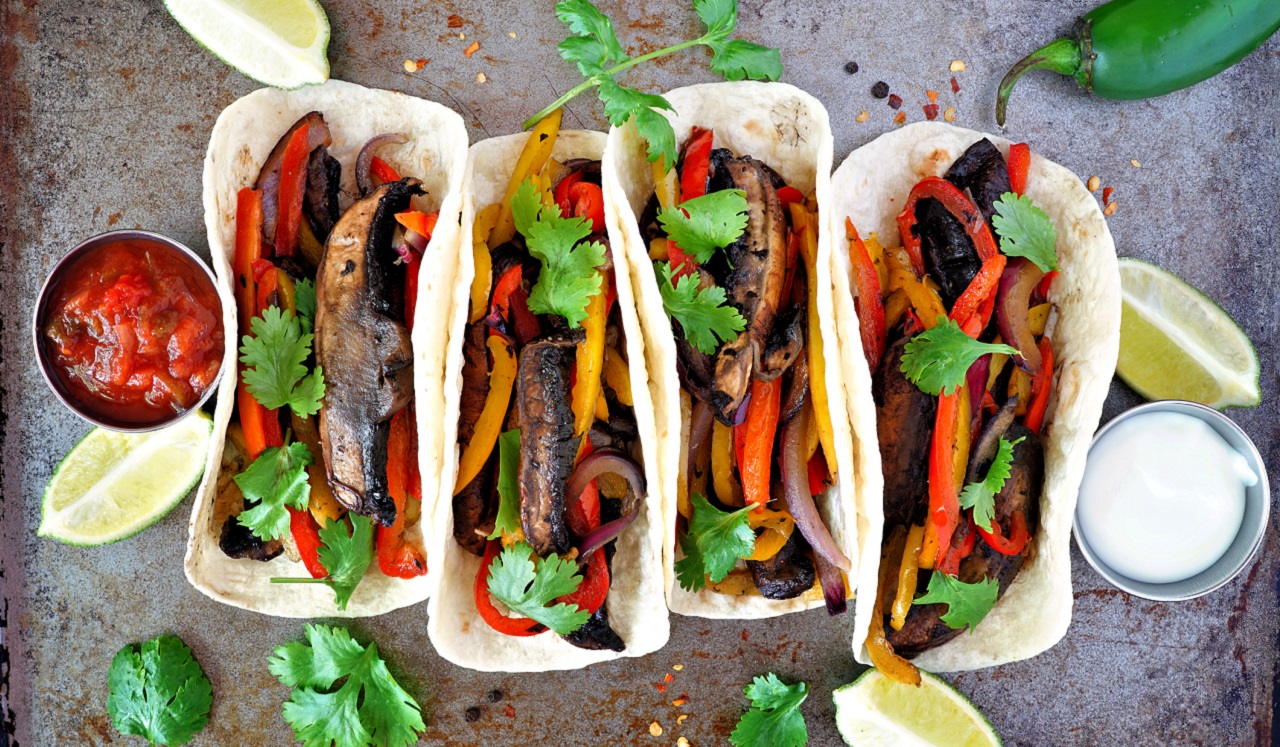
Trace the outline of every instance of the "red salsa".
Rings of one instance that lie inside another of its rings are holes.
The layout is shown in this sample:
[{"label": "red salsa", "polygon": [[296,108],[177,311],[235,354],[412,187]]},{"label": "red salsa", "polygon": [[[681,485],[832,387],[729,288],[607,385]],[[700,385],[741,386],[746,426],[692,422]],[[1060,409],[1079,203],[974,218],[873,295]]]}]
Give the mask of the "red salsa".
[{"label": "red salsa", "polygon": [[176,250],[144,239],[122,239],[89,252],[68,268],[50,297],[45,333],[59,382],[68,394],[96,413],[112,419],[138,423],[155,421],[195,405],[216,380],[224,352],[221,302],[202,269]]}]

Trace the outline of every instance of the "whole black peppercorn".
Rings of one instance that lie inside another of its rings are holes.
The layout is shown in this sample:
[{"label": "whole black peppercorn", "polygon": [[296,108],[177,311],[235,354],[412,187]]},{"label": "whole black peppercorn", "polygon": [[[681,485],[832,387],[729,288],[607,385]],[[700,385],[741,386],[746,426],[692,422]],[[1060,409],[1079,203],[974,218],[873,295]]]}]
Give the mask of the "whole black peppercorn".
[{"label": "whole black peppercorn", "polygon": [[874,97],[878,99],[882,99],[888,96],[889,92],[889,87],[887,83],[883,81],[879,81],[872,86],[871,92]]},{"label": "whole black peppercorn", "polygon": [[851,75],[856,74],[859,70],[858,64],[854,61],[848,61],[844,66],[845,72]]},{"label": "whole black peppercorn", "polygon": [[479,720],[481,713],[480,708],[474,706],[466,709],[464,716],[466,723],[473,723]]},{"label": "whole black peppercorn", "polygon": [[490,691],[487,695],[489,702],[495,703],[501,701],[503,697],[502,690],[495,689]]}]

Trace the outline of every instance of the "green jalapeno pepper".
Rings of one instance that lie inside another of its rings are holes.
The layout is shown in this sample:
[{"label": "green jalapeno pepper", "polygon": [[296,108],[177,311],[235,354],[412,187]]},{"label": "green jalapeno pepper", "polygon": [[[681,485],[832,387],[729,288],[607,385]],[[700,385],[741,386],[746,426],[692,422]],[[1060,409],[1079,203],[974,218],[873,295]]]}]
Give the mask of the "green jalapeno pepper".
[{"label": "green jalapeno pepper", "polygon": [[1154,97],[1185,88],[1213,76],[1231,66],[1269,38],[1280,26],[1280,0],[1112,0],[1081,17],[1069,36],[1055,40],[1019,61],[1000,82],[996,108],[996,120],[1003,127],[1007,102],[1016,81],[1029,70],[1045,69],[1074,77],[1081,87],[1102,98],[1124,100]]}]

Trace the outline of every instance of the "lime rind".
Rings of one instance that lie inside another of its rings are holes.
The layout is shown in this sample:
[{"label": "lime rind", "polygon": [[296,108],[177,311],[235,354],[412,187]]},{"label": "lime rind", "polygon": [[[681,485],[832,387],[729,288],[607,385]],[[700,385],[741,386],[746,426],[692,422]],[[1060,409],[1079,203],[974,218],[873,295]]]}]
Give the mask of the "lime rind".
[{"label": "lime rind", "polygon": [[[203,48],[223,62],[255,81],[272,87],[288,90],[324,83],[331,73],[326,49],[331,36],[330,25],[322,7],[314,0],[307,1],[317,24],[315,41],[305,49],[295,47],[251,16],[218,0],[164,0],[165,8],[184,30]],[[221,27],[226,23],[234,24],[236,31],[248,36],[234,36]]]},{"label": "lime rind", "polygon": [[920,688],[895,683],[872,667],[851,683],[834,690],[833,694],[838,730],[846,743],[855,747],[880,747],[890,745],[901,747],[1001,747],[1002,741],[987,717],[965,696],[941,678],[922,670]]}]

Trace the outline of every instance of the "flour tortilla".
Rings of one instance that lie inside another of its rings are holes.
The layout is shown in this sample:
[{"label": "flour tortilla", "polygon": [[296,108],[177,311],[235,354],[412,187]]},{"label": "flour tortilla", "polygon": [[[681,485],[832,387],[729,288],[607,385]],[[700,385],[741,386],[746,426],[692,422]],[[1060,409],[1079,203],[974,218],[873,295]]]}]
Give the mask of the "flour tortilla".
[{"label": "flour tortilla", "polygon": [[[462,381],[462,342],[469,309],[470,287],[475,272],[472,251],[472,227],[478,210],[501,201],[528,137],[527,133],[484,140],[471,147],[468,162],[457,275],[450,312],[446,402],[441,421],[447,456],[440,471],[431,556],[438,565],[428,609],[428,634],[438,653],[453,664],[481,671],[524,672],[578,669],[599,662],[644,655],[662,648],[669,638],[669,623],[661,588],[661,546],[663,535],[657,490],[655,439],[646,415],[650,410],[643,343],[634,306],[628,268],[615,244],[612,254],[633,397],[649,495],[641,503],[639,516],[618,539],[611,567],[611,587],[606,603],[610,625],[627,644],[623,653],[578,649],[551,632],[529,637],[513,637],[495,631],[477,614],[472,588],[481,560],[462,549],[453,538],[452,498],[460,450],[456,443]],[[561,130],[551,156],[562,163],[573,158],[601,159],[606,135],[596,132]]]},{"label": "flour tortilla", "polygon": [[[322,85],[290,91],[265,88],[241,98],[223,111],[213,129],[203,171],[203,199],[210,252],[223,295],[224,322],[229,342],[238,340],[231,263],[234,255],[236,196],[240,188],[252,185],[272,148],[293,123],[311,110],[322,112],[333,136],[328,152],[342,164],[341,206],[344,211],[355,197],[354,164],[360,148],[374,135],[397,132],[408,136],[406,145],[385,147],[378,155],[401,173],[420,179],[427,194],[414,202],[421,209],[439,211],[439,222],[424,255],[417,309],[423,319],[448,307],[456,262],[467,137],[463,122],[455,112],[437,104],[402,94],[331,80]],[[234,404],[238,344],[228,344],[223,366],[228,373],[216,397],[213,443],[190,520],[185,572],[192,585],[211,598],[241,608],[286,618],[361,617],[379,614],[425,600],[431,574],[411,580],[389,579],[372,566],[343,612],[336,608],[333,592],[325,585],[270,584],[270,577],[308,577],[304,567],[282,555],[269,562],[231,559],[217,546],[221,527],[213,525],[213,509],[223,446]],[[443,402],[445,331],[438,324],[420,323],[412,332],[420,471],[425,476],[438,474],[443,450],[438,425]],[[416,532],[429,525],[431,501],[423,495],[424,512]],[[429,557],[429,568],[435,569],[435,557]]]},{"label": "flour tortilla", "polygon": [[[1049,405],[1045,446],[1045,479],[1034,551],[1001,600],[976,629],[916,657],[912,662],[932,672],[966,671],[1025,659],[1049,649],[1064,636],[1070,621],[1072,602],[1070,551],[1071,524],[1090,440],[1096,429],[1115,366],[1119,343],[1120,289],[1115,248],[1104,217],[1093,197],[1074,173],[1033,153],[1026,192],[1049,216],[1058,231],[1056,247],[1060,269],[1049,296],[1058,311],[1048,330],[1055,347],[1054,392]],[[832,176],[833,201],[825,236],[835,259],[835,309],[841,331],[848,404],[855,432],[875,435],[875,411],[853,303],[844,221],[849,216],[863,237],[875,232],[886,247],[900,243],[896,219],[914,183],[927,176],[942,176],[967,147],[986,136],[1007,156],[1009,140],[941,123],[922,122],[886,134],[853,152]],[[877,447],[859,466],[859,515],[868,530],[863,535],[853,649],[858,662],[871,663],[864,644],[874,607],[884,518],[880,455]]]},{"label": "flour tortilla", "polygon": [[[695,594],[681,589],[675,578],[677,497],[678,481],[684,479],[684,459],[681,390],[672,325],[664,310],[656,278],[637,220],[654,193],[651,167],[646,158],[646,143],[631,123],[610,131],[604,169],[609,231],[615,247],[624,245],[648,352],[654,423],[657,435],[664,522],[663,569],[668,604],[672,611],[691,616],[736,619],[764,618],[824,605],[820,595],[813,594],[789,600],[770,600],[758,595],[730,596],[705,589]],[[832,200],[829,181],[833,144],[827,112],[815,98],[790,85],[773,83],[727,82],[679,88],[664,94],[676,111],[663,113],[673,125],[677,142],[687,141],[694,126],[715,129],[715,145],[757,158],[777,170],[788,183],[806,194],[816,193],[822,225]],[[853,440],[843,398],[842,375],[836,361],[837,346],[830,282],[830,245],[818,242],[818,305],[828,360],[826,379],[837,454],[837,484],[816,502],[836,542],[856,564],[859,528],[855,522]]]}]

